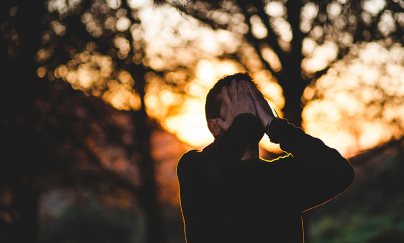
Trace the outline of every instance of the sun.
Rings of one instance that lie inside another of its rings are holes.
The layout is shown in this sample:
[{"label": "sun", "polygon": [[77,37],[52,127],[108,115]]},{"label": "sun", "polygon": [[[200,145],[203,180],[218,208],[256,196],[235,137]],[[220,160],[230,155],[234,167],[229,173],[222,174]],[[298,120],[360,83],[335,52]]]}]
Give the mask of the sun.
[{"label": "sun", "polygon": [[[175,95],[173,90],[163,88],[162,83],[149,89],[149,94],[147,95],[146,104],[149,115],[157,118],[165,129],[171,133],[175,134],[179,140],[196,148],[201,148],[214,141],[214,138],[207,126],[205,115],[205,102],[206,96],[211,87],[221,78],[226,75],[230,75],[238,72],[245,71],[238,63],[232,60],[219,60],[215,59],[209,60],[204,59],[198,62],[195,73],[195,77],[190,80],[185,86],[185,90],[188,95],[186,98],[182,98],[181,104],[176,112],[172,113],[168,112],[170,105],[179,97]],[[260,89],[267,98],[269,104],[279,112],[284,104],[284,100],[281,87],[275,81],[269,71],[262,70],[252,74]],[[274,152],[280,152],[279,146],[270,142],[267,136],[264,136],[260,144],[264,149]],[[164,98],[170,96],[169,102]],[[150,99],[151,95],[154,98]]]}]

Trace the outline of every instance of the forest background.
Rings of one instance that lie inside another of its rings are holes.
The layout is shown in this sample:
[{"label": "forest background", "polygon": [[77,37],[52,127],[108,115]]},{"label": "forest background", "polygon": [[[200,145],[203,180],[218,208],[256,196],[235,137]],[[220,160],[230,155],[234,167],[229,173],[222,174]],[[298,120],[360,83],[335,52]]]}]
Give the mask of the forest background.
[{"label": "forest background", "polygon": [[[367,242],[404,242],[404,196],[402,188],[404,180],[403,128],[404,122],[404,50],[402,46],[404,25],[404,0],[366,0],[290,1],[232,0],[215,1],[203,0],[126,0],[52,0],[30,1],[17,0],[3,2],[0,11],[1,114],[0,211],[0,242],[185,242],[176,179],[176,163],[183,153],[192,148],[201,148],[214,139],[207,130],[204,114],[204,99],[208,90],[220,76],[240,71],[251,72],[268,101],[281,116],[340,151],[355,167],[356,177],[352,186],[340,196],[326,204],[304,214],[306,242]],[[265,137],[261,143],[261,156],[271,160],[283,152]]]}]

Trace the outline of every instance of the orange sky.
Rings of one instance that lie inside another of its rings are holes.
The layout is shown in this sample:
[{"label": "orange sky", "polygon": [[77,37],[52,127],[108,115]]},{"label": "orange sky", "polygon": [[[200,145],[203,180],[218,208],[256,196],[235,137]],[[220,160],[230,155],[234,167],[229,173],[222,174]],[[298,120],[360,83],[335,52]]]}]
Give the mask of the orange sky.
[{"label": "orange sky", "polygon": [[[204,102],[206,94],[215,81],[224,75],[244,70],[244,65],[253,74],[261,90],[270,104],[282,116],[281,110],[285,104],[282,90],[270,72],[266,70],[252,47],[240,38],[245,28],[242,22],[242,16],[216,12],[211,14],[217,21],[226,20],[238,24],[237,31],[213,30],[189,16],[182,16],[175,8],[165,5],[156,9],[150,0],[128,1],[132,7],[139,9],[140,24],[132,24],[129,18],[120,15],[105,22],[105,29],[115,25],[118,31],[124,31],[130,28],[134,40],[142,40],[146,43],[145,50],[149,66],[155,70],[174,70],[164,77],[179,81],[185,78],[184,72],[188,72],[192,77],[179,85],[183,93],[166,84],[165,80],[149,74],[146,78],[149,83],[145,100],[147,113],[158,120],[166,130],[174,134],[182,141],[194,147],[200,148],[211,142],[214,138],[208,131],[204,115]],[[314,72],[323,69],[333,63],[331,69],[313,85],[305,90],[303,100],[306,105],[303,111],[303,128],[309,133],[322,139],[329,145],[336,148],[344,155],[352,155],[363,149],[367,149],[391,138],[402,136],[403,116],[404,111],[400,97],[404,96],[404,70],[402,66],[404,55],[403,47],[397,45],[388,50],[384,46],[384,42],[356,44],[351,46],[350,58],[346,60],[336,61],[338,47],[333,41],[326,41],[320,46],[312,38],[304,38],[302,52],[306,57],[302,63],[302,68],[307,72]],[[73,88],[85,90],[92,89],[92,93],[118,109],[140,109],[140,98],[132,86],[135,81],[126,70],[113,70],[113,63],[110,57],[93,51],[94,47],[89,43],[86,51],[77,54],[69,63],[59,66],[55,71],[55,77],[62,78],[71,84]],[[274,70],[280,70],[281,65],[277,56],[270,47],[264,46],[261,50],[263,57]],[[116,36],[114,44],[119,51],[118,56],[124,58],[131,50],[133,44],[121,36]],[[293,38],[289,23],[279,20],[276,31],[287,44]],[[243,65],[232,60],[218,60],[218,56],[224,53],[231,53],[240,48]],[[258,18],[251,18],[255,38],[264,38],[267,34]],[[275,17],[282,14],[283,8],[275,3],[273,7],[265,9],[268,15]],[[270,143],[266,136],[260,145],[270,151],[279,152],[279,146]],[[98,29],[90,29],[92,19],[91,14],[82,18],[83,22],[96,37]],[[309,18],[316,10],[314,6],[306,5],[303,15]],[[51,1],[49,7],[56,11],[62,11],[61,1]],[[38,51],[38,59],[46,58],[49,53],[44,48]],[[121,1],[107,1],[110,8],[119,8]],[[64,30],[54,21],[53,30],[62,35]],[[45,67],[38,67],[38,76],[44,77],[46,73]],[[368,12],[376,12],[379,6],[368,4]],[[106,84],[108,91],[102,94],[96,87],[104,88]],[[186,71],[177,68],[179,65],[191,67]],[[338,13],[338,6],[334,6],[333,12]],[[387,22],[384,29],[389,30]]]}]

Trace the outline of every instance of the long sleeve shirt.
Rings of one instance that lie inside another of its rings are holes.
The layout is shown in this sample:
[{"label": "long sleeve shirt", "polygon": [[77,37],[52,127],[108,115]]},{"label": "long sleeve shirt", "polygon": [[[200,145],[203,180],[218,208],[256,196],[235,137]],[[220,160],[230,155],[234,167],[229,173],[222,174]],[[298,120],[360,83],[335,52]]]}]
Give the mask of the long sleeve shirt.
[{"label": "long sleeve shirt", "polygon": [[177,172],[180,188],[181,205],[185,226],[186,239],[188,243],[259,243],[303,243],[303,229],[301,213],[328,201],[349,187],[353,180],[354,171],[349,162],[340,155],[338,151],[327,146],[319,139],[313,137],[285,121],[271,135],[271,140],[279,143],[282,150],[286,151],[289,155],[270,161],[266,161],[258,158],[246,160],[241,159],[246,148],[251,141],[254,130],[258,125],[258,119],[253,114],[241,114],[234,119],[232,124],[222,136],[206,147],[202,151],[192,150],[184,154],[177,165]]}]

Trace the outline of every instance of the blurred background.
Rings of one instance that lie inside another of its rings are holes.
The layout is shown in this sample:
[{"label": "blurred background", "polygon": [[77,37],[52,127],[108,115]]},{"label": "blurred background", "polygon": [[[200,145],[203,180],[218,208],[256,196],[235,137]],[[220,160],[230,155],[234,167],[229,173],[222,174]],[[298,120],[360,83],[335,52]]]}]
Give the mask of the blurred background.
[{"label": "blurred background", "polygon": [[[306,243],[404,243],[404,153],[403,149],[404,117],[404,38],[404,0],[295,0],[153,0],[43,0],[31,1],[15,0],[2,2],[0,10],[1,132],[0,191],[0,242],[141,243],[184,243],[183,225],[179,203],[176,164],[183,153],[192,148],[202,148],[213,140],[207,128],[204,116],[204,100],[207,92],[219,77],[239,71],[250,71],[268,101],[280,115],[342,153],[355,167],[356,177],[352,186],[337,198],[303,215]],[[261,157],[272,160],[283,153],[265,137],[261,143]]]}]

